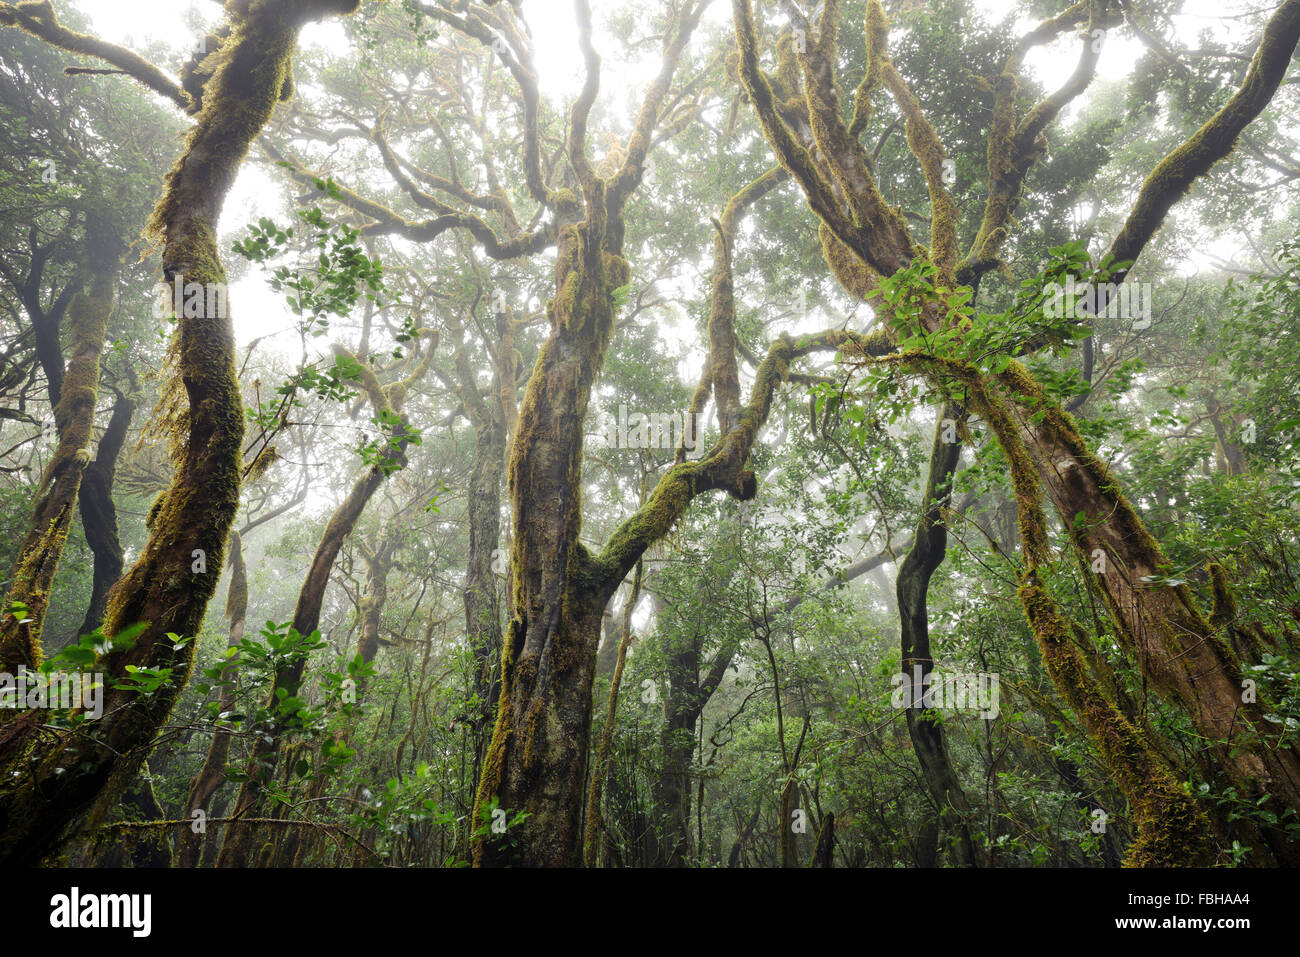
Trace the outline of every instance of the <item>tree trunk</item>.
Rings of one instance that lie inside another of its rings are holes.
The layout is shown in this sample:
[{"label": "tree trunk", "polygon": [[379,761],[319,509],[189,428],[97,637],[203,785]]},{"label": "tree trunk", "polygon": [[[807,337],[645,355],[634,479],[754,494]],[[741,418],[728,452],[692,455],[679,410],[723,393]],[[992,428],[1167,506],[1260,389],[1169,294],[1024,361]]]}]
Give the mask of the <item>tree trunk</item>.
[{"label": "tree trunk", "polygon": [[662,761],[659,775],[652,789],[653,803],[652,821],[655,829],[656,853],[655,866],[686,867],[691,853],[691,768],[696,746],[696,724],[702,708],[699,669],[701,634],[681,638],[681,644],[669,650],[667,671],[669,685],[665,703],[665,721],[660,733]]},{"label": "tree trunk", "polygon": [[[612,333],[615,308],[611,292],[629,281],[627,262],[605,250],[604,183],[597,180],[585,222],[561,228],[556,269],[556,296],[547,307],[552,331],[538,358],[520,413],[508,471],[515,534],[510,557],[515,609],[504,647],[497,722],[479,783],[474,823],[489,828],[474,847],[476,865],[577,866],[581,863],[583,797],[586,780],[596,653],[605,604],[619,583],[604,575],[579,540],[583,427],[592,385]],[[506,815],[530,815],[507,833],[491,830],[492,820],[481,817],[492,798]]]},{"label": "tree trunk", "polygon": [[[1279,727],[1266,720],[1264,703],[1244,701],[1241,666],[1221,635],[1200,612],[1187,585],[1149,584],[1142,579],[1166,574],[1170,563],[1120,489],[1117,480],[1087,447],[1069,415],[1045,395],[1017,363],[1002,375],[1002,384],[1016,408],[1019,432],[1031,454],[1037,475],[1084,561],[1095,571],[1097,582],[1125,647],[1158,692],[1185,709],[1219,764],[1248,796],[1267,796],[1278,814],[1288,807],[1300,813],[1300,756],[1293,747],[1274,747]],[[1300,850],[1279,831],[1265,834],[1274,853],[1288,863],[1300,863]],[[1258,736],[1256,741],[1233,741],[1246,734]],[[1218,584],[1226,599],[1226,581]]]},{"label": "tree trunk", "polygon": [[[600,857],[600,848],[604,835],[602,798],[604,787],[609,771],[610,753],[616,719],[622,677],[632,636],[631,615],[640,597],[644,562],[638,562],[631,590],[623,609],[621,637],[618,642],[617,654],[610,681],[605,724],[596,753],[596,762],[589,786],[584,844],[584,865],[592,868]],[[612,637],[612,629],[606,629],[607,641]],[[600,661],[598,656],[597,667],[599,673]]]},{"label": "tree trunk", "polygon": [[[188,817],[197,809],[207,815],[212,797],[226,780],[225,771],[230,749],[231,737],[229,730],[219,729],[213,735],[204,763],[189,792],[184,809]],[[232,531],[230,560],[231,572],[225,612],[228,622],[228,647],[238,647],[243,638],[248,604],[247,571],[243,555],[241,535]],[[175,858],[178,867],[198,867],[206,840],[206,829],[196,834],[192,826],[182,830],[178,839]],[[232,664],[223,670],[218,715],[234,712],[237,693],[238,667]]]},{"label": "tree trunk", "polygon": [[[54,414],[58,433],[57,445],[38,490],[29,531],[16,556],[10,587],[0,615],[0,672],[15,673],[21,667],[35,669],[43,659],[40,636],[57,567],[63,551],[85,469],[90,462],[89,447],[92,438],[99,381],[100,359],[112,306],[116,269],[108,261],[116,257],[106,255],[96,266],[91,287],[77,295],[69,310],[70,357]],[[14,603],[22,604],[25,610],[16,613]]]},{"label": "tree trunk", "polygon": [[833,813],[827,813],[822,828],[819,833],[812,861],[810,866],[814,868],[831,869],[834,865],[834,858],[835,836],[834,829],[835,819]]},{"label": "tree trunk", "polygon": [[[922,679],[934,669],[928,630],[928,591],[931,578],[946,556],[947,530],[941,513],[950,499],[952,479],[960,458],[960,441],[944,441],[945,432],[952,429],[964,414],[958,406],[948,402],[941,408],[932,449],[928,479],[922,502],[922,513],[911,549],[900,566],[896,587],[901,628],[903,674],[911,681],[918,666]],[[925,781],[939,809],[939,821],[952,837],[953,862],[962,867],[978,866],[980,860],[969,831],[969,806],[951,761],[941,718],[929,709],[908,706],[905,712],[909,733]]]},{"label": "tree trunk", "polygon": [[118,394],[108,424],[100,440],[94,461],[83,472],[79,503],[85,539],[94,556],[92,589],[90,601],[79,634],[89,634],[102,624],[110,590],[121,576],[124,566],[123,552],[119,537],[116,509],[112,496],[117,461],[135,410],[135,404],[129,395]]},{"label": "tree trunk", "polygon": [[[959,372],[970,408],[985,418],[1007,457],[1018,508],[1025,570],[1022,574],[1018,596],[1056,689],[1078,714],[1111,773],[1129,800],[1136,838],[1129,850],[1128,862],[1138,866],[1187,866],[1207,863],[1212,853],[1210,824],[1194,798],[1187,793],[1140,728],[1129,721],[1104,694],[1075,644],[1086,642],[1045,587],[1037,570],[1053,560],[1041,500],[1042,484],[1021,430],[1030,418],[1016,415],[972,368]],[[1011,370],[1022,371],[1014,362]]]},{"label": "tree trunk", "polygon": [[[102,670],[121,677],[129,666],[170,669],[169,682],[149,697],[110,688],[94,743],[79,735],[63,736],[53,743],[37,734],[29,712],[0,729],[0,863],[33,863],[52,850],[70,824],[97,801],[101,806],[136,774],[148,751],[148,742],[166,720],[191,671],[195,641],[177,647],[168,634],[196,638],[218,576],[193,572],[196,553],[202,552],[213,568],[220,568],[229,531],[238,505],[240,454],[244,419],[235,366],[233,329],[228,316],[178,316],[175,345],[178,373],[172,382],[185,411],[173,453],[174,478],[151,512],[150,537],[140,558],[110,593],[104,629],[110,636],[135,623],[148,623],[129,649],[116,650],[105,658]],[[291,93],[291,62],[299,31],[306,23],[332,13],[353,14],[360,0],[254,0],[225,42],[219,67],[206,86],[204,100],[182,159],[171,172],[151,225],[163,241],[163,280],[224,284],[226,279],[217,242],[219,211],[247,152],[280,100]],[[16,767],[35,769],[13,778]]]},{"label": "tree trunk", "polygon": [[469,548],[466,583],[463,595],[466,617],[467,636],[474,660],[474,694],[478,703],[471,720],[475,751],[475,778],[481,765],[481,758],[489,738],[500,689],[499,667],[502,643],[502,631],[494,565],[500,538],[500,502],[505,450],[505,428],[503,418],[495,408],[489,408],[485,422],[476,425],[476,445],[469,492]]}]

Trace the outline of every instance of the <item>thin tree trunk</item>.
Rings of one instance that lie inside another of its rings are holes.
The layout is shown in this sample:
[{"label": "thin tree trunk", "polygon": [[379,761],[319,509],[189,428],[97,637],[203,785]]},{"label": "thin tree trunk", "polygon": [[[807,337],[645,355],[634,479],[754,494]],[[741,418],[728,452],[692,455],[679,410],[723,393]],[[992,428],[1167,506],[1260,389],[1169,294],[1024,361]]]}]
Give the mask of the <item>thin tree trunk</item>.
[{"label": "thin tree trunk", "polygon": [[[946,556],[947,531],[942,514],[950,499],[951,485],[960,457],[961,443],[955,440],[955,425],[964,414],[958,406],[948,402],[941,409],[933,443],[927,482],[922,502],[922,513],[911,548],[899,569],[896,588],[900,616],[903,672],[911,683],[918,667],[922,680],[934,669],[928,629],[928,591],[931,578]],[[951,848],[954,862],[960,867],[973,867],[981,863],[969,831],[969,805],[951,761],[941,719],[930,709],[909,706],[905,711],[908,729],[924,780],[939,809],[939,821],[952,837]],[[954,441],[943,441],[947,433],[953,434]]]},{"label": "thin tree trunk", "polygon": [[476,425],[476,443],[469,495],[469,547],[466,582],[463,597],[465,607],[467,635],[474,661],[473,692],[477,701],[471,724],[475,750],[475,778],[481,766],[482,755],[488,743],[500,691],[499,667],[502,643],[501,615],[494,566],[500,539],[500,508],[505,449],[505,426],[501,415],[494,409],[489,409],[485,421]]},{"label": "thin tree trunk", "polygon": [[589,787],[585,833],[584,866],[593,868],[600,856],[599,848],[603,837],[602,814],[602,798],[604,786],[609,770],[610,751],[617,712],[619,691],[632,634],[631,616],[640,596],[643,572],[643,562],[637,563],[631,591],[623,611],[621,638],[618,643],[617,657],[610,683],[605,723],[597,750],[596,760]]},{"label": "thin tree trunk", "polygon": [[83,473],[79,504],[85,538],[94,558],[91,598],[79,634],[89,634],[102,624],[110,590],[121,576],[124,566],[124,557],[119,537],[116,509],[112,496],[117,461],[135,410],[135,403],[129,395],[119,393],[106,428],[98,445],[95,458]]},{"label": "thin tree trunk", "polygon": [[[185,806],[186,814],[190,816],[197,810],[207,816],[211,799],[226,779],[225,772],[230,749],[231,735],[229,730],[219,728],[214,733],[202,766],[190,789]],[[248,603],[247,572],[240,533],[232,532],[230,546],[231,578],[228,587],[225,613],[228,621],[228,647],[237,648],[243,639]],[[206,840],[206,826],[196,833],[193,825],[182,830],[178,839],[175,858],[178,867],[198,867]],[[233,663],[222,671],[222,684],[219,694],[219,715],[231,714],[235,708],[237,692],[238,668]]]},{"label": "thin tree trunk", "polygon": [[834,828],[835,820],[833,813],[827,813],[817,840],[812,861],[810,866],[814,868],[831,869],[834,865],[834,849],[836,841]]},{"label": "thin tree trunk", "polygon": [[[376,465],[367,470],[329,519],[299,595],[291,627],[298,634],[305,637],[317,631],[326,589],[335,559],[374,494],[386,478],[384,471]],[[259,799],[264,783],[274,776],[282,728],[277,725],[257,736],[249,760],[249,774],[241,786],[231,817],[241,818],[250,816]],[[232,823],[228,826],[218,862],[219,867],[248,866],[253,842],[252,827]],[[269,699],[273,708],[281,689],[289,695],[296,695],[306,667],[306,657],[302,656],[277,670]],[[407,443],[404,435],[387,449],[390,456],[401,458]]]}]

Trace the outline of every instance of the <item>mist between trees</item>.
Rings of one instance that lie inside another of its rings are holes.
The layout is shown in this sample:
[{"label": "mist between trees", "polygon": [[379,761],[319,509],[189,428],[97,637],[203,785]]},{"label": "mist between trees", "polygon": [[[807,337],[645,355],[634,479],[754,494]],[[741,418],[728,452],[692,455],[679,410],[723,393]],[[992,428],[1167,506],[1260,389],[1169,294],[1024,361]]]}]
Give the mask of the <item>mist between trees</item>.
[{"label": "mist between trees", "polygon": [[1300,863],[1300,551],[1300,247],[1297,1],[1229,4],[1193,19],[1178,0],[1005,2],[399,0],[237,0],[133,14],[130,39],[85,0],[0,2],[0,567],[0,860],[7,864],[163,867],[1081,867],[1274,866]]}]

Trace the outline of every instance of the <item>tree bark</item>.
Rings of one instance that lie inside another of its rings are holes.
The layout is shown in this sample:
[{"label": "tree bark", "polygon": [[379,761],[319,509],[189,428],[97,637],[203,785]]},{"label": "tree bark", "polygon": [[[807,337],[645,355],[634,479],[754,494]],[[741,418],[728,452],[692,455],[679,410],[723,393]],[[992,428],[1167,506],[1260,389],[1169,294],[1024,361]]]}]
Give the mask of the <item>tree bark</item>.
[{"label": "tree bark", "polygon": [[[934,669],[928,629],[928,592],[930,580],[946,556],[947,531],[942,512],[950,500],[952,480],[960,458],[961,442],[943,440],[944,433],[965,415],[954,403],[946,403],[941,409],[933,443],[921,515],[912,545],[900,567],[896,584],[901,628],[902,668],[910,683],[918,666],[922,679]],[[939,821],[952,837],[951,850],[955,864],[962,867],[979,866],[979,856],[971,837],[968,823],[969,805],[951,761],[941,719],[930,709],[908,706],[905,713],[912,744],[925,781],[939,810]]]},{"label": "tree bark", "polygon": [[135,410],[135,402],[127,395],[119,394],[114,404],[109,422],[100,440],[94,460],[83,473],[79,504],[85,538],[94,558],[91,598],[79,634],[89,634],[102,624],[110,590],[121,576],[124,566],[123,552],[119,537],[116,509],[112,496],[117,461]]},{"label": "tree bark", "polygon": [[[35,669],[43,659],[40,636],[57,567],[63,551],[85,469],[90,461],[89,446],[92,438],[99,381],[100,360],[112,308],[116,249],[96,261],[91,285],[75,297],[69,309],[70,356],[54,413],[58,435],[57,446],[39,487],[29,531],[16,556],[10,587],[0,614],[0,671],[14,673],[21,667]],[[14,603],[22,605],[25,611],[15,614]]]},{"label": "tree bark", "polygon": [[[104,804],[136,773],[148,752],[150,739],[165,722],[192,669],[194,640],[177,647],[168,634],[197,637],[207,604],[216,587],[216,575],[191,573],[197,551],[219,569],[238,503],[240,454],[244,420],[234,359],[234,336],[229,316],[178,316],[175,351],[179,371],[172,384],[185,408],[173,453],[174,479],[152,510],[149,539],[139,560],[110,593],[104,631],[111,636],[136,623],[148,623],[129,649],[114,650],[103,662],[102,671],[121,677],[128,666],[170,669],[169,682],[151,696],[109,688],[95,740],[73,733],[53,741],[39,736],[29,712],[0,728],[0,863],[34,863],[58,844],[67,827],[95,803]],[[361,0],[251,0],[225,45],[182,159],[172,171],[150,226],[163,242],[163,280],[224,284],[226,279],[216,238],[220,208],[249,149],[279,101],[291,92],[290,66],[299,31],[306,23],[329,14],[353,14]],[[44,17],[23,27],[44,36],[54,21]]]},{"label": "tree bark", "polygon": [[[1188,585],[1148,584],[1144,579],[1164,575],[1171,564],[1121,491],[1117,480],[1086,446],[1072,419],[1015,364],[1002,377],[1001,384],[1015,408],[1018,430],[1032,457],[1036,474],[1079,553],[1091,569],[1101,567],[1095,578],[1123,645],[1158,692],[1184,708],[1219,764],[1249,796],[1262,797],[1280,814],[1288,807],[1300,812],[1300,756],[1293,747],[1276,747],[1277,726],[1265,719],[1265,703],[1243,701],[1242,665],[1221,634],[1198,609]],[[1300,862],[1300,851],[1279,831],[1264,832],[1273,852],[1288,863]],[[1238,741],[1243,734],[1257,736],[1255,741]]]},{"label": "tree bark", "polygon": [[[190,817],[196,809],[207,815],[212,797],[226,780],[225,772],[230,750],[231,735],[229,730],[220,728],[214,732],[202,766],[190,789],[184,808]],[[243,640],[248,604],[247,571],[242,548],[242,539],[238,532],[232,532],[230,546],[231,577],[228,587],[225,615],[228,621],[228,647],[237,648]],[[206,840],[206,831],[195,833],[192,826],[182,830],[178,838],[175,856],[176,866],[195,867],[199,865]],[[238,686],[238,667],[232,663],[223,670],[218,715],[230,714],[235,709]]]}]

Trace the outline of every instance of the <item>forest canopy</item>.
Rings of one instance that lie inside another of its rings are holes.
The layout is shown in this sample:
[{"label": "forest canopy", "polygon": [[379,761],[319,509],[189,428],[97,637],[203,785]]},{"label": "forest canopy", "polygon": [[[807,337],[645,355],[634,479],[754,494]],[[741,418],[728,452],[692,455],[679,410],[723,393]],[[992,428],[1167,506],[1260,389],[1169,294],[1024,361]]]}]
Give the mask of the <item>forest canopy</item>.
[{"label": "forest canopy", "polygon": [[0,0],[0,863],[100,867],[1273,867],[1300,864],[1300,0],[211,0],[201,3]]}]

